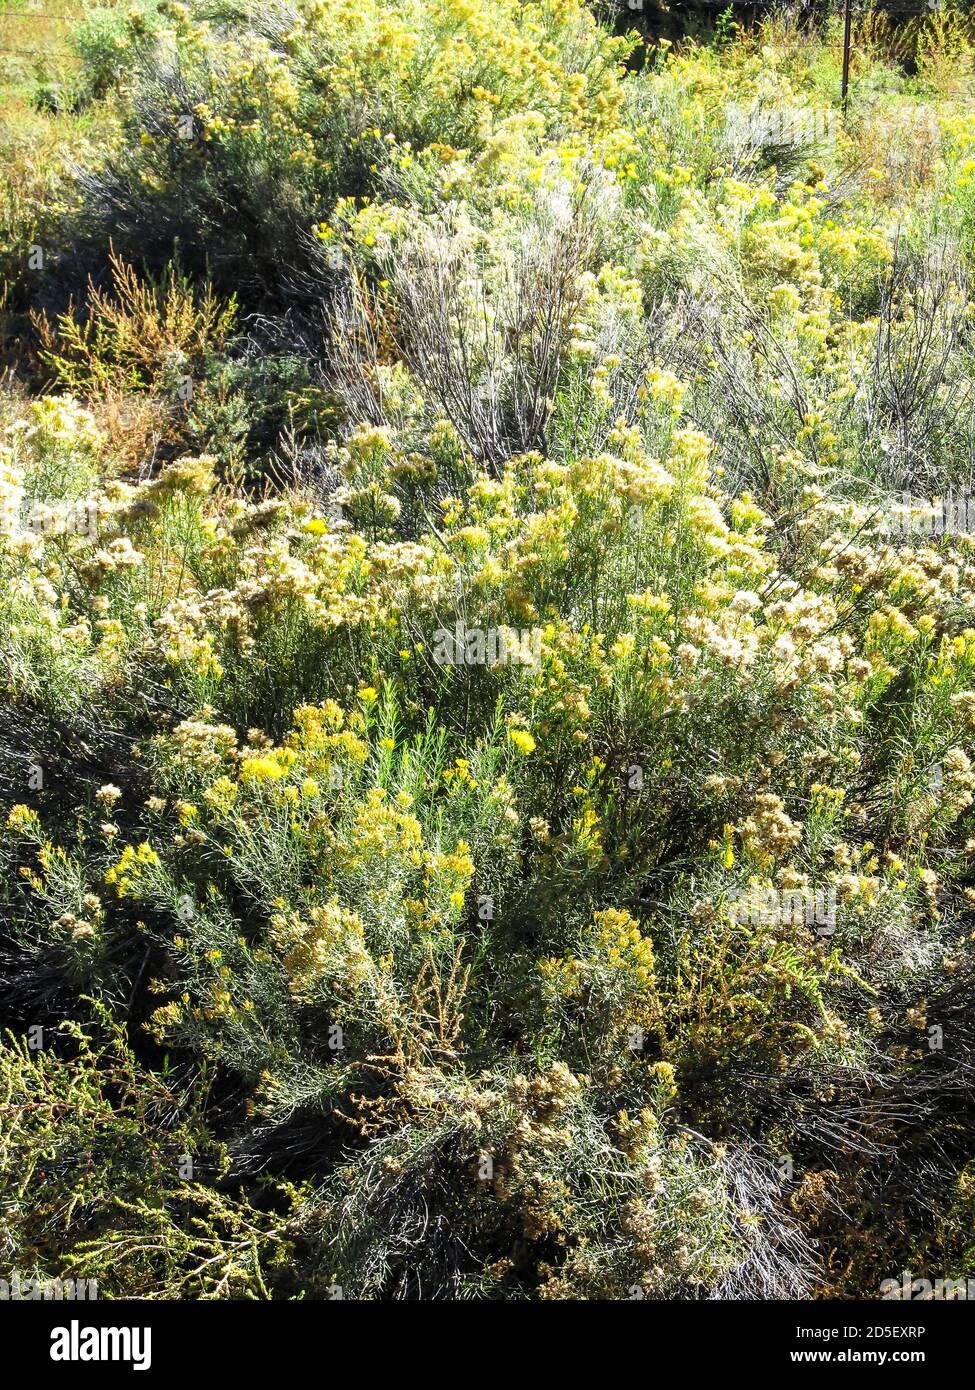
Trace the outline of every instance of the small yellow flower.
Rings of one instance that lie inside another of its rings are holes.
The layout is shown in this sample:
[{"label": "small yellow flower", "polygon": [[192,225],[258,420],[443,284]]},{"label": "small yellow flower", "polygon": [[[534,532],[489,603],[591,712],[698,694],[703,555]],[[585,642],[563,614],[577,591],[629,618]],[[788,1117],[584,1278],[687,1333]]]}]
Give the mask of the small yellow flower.
[{"label": "small yellow flower", "polygon": [[725,824],[723,831],[723,842],[722,863],[726,869],[730,869],[734,866],[735,858],[733,843],[734,827],[729,824]]},{"label": "small yellow flower", "polygon": [[508,733],[508,738],[512,742],[519,752],[526,756],[530,755],[536,748],[536,743],[531,734],[524,730],[520,729],[511,729]]},{"label": "small yellow flower", "polygon": [[277,780],[281,778],[284,770],[276,759],[272,757],[253,757],[244,759],[241,764],[241,779],[247,781],[254,781]]}]

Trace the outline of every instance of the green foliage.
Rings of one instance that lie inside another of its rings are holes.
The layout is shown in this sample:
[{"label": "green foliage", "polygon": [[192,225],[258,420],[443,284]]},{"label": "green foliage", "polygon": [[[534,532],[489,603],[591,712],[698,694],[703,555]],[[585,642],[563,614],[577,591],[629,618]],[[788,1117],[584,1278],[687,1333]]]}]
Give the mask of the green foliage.
[{"label": "green foliage", "polygon": [[205,1078],[188,1087],[172,1076],[138,1066],[122,1030],[99,1010],[100,1041],[76,1025],[64,1025],[59,1036],[38,1049],[11,1034],[0,1049],[0,1155],[3,1173],[0,1233],[5,1259],[25,1277],[97,1279],[100,1297],[271,1297],[276,1282],[290,1287],[289,1261],[295,1256],[287,1231],[298,1192],[283,1190],[259,1209],[224,1185],[228,1156],[206,1129],[202,1108],[207,1088]]},{"label": "green foliage", "polygon": [[[15,312],[47,387],[0,396],[0,964],[10,1041],[0,1056],[5,1242],[23,1272],[91,1274],[114,1296],[555,1298],[872,1296],[900,1268],[953,1270],[970,1255],[971,1118],[958,1100],[970,1070],[975,824],[975,547],[945,497],[967,498],[975,465],[972,269],[975,123],[945,74],[963,77],[968,21],[938,16],[918,28],[910,77],[905,36],[865,19],[850,117],[838,122],[835,29],[720,24],[714,45],[659,43],[639,72],[578,0],[343,0],[339,3],[92,12],[78,36],[84,111],[108,133],[78,167],[12,164],[2,247]],[[50,180],[61,200],[44,218],[53,266],[37,293],[19,263]],[[33,1025],[57,1041],[33,1053],[20,1036]]]}]

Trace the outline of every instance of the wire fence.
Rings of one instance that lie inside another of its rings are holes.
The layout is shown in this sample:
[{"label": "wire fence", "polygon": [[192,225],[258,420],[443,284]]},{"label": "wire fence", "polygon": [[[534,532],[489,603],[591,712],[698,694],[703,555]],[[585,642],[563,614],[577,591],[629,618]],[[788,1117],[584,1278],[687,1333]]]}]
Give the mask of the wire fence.
[{"label": "wire fence", "polygon": [[[47,8],[29,6],[24,8],[10,9],[0,9],[0,33],[5,21],[26,21],[33,23],[45,21],[56,24],[72,24],[85,18],[86,12],[82,10],[58,10]],[[30,59],[47,56],[51,53],[48,45],[0,42],[0,55]],[[3,36],[11,40],[14,34],[8,34]]]}]

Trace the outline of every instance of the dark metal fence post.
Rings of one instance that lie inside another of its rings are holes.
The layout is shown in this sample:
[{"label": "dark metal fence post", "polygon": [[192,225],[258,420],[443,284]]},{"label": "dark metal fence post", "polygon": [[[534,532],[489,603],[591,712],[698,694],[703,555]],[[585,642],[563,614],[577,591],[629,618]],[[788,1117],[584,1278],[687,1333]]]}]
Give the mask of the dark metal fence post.
[{"label": "dark metal fence post", "polygon": [[843,46],[842,90],[841,94],[843,114],[846,115],[849,77],[852,13],[852,0],[845,0],[844,38]]}]

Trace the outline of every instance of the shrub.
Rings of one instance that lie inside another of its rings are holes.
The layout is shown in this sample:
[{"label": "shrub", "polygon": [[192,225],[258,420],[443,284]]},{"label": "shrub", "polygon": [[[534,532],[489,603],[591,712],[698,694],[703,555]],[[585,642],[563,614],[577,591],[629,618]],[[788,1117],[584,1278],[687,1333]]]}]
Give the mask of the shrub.
[{"label": "shrub", "polygon": [[201,1115],[202,1093],[139,1067],[119,1026],[103,1019],[104,1041],[97,1041],[80,1026],[66,1026],[56,1044],[33,1050],[23,1038],[8,1037],[0,1051],[0,1152],[3,1158],[3,1217],[0,1234],[8,1264],[26,1278],[96,1279],[99,1297],[120,1298],[152,1294],[163,1297],[270,1297],[276,1280],[288,1281],[288,1209],[297,1194],[281,1192],[281,1216],[219,1189],[227,1158],[209,1136]]},{"label": "shrub", "polygon": [[[15,313],[31,308],[46,394],[9,382],[0,401],[1,958],[3,1021],[59,1038],[40,1055],[13,1039],[0,1058],[13,1254],[39,1272],[90,1271],[119,1294],[399,1298],[864,1297],[896,1269],[965,1259],[971,1116],[959,1100],[969,1070],[975,798],[975,561],[963,503],[972,480],[971,117],[949,98],[931,126],[922,79],[886,69],[896,38],[872,19],[850,119],[834,121],[835,37],[774,18],[715,45],[658,43],[639,71],[576,0],[352,0],[332,6],[167,8],[156,17],[93,17],[83,35],[91,118],[114,128],[98,159],[85,158],[55,219],[61,254],[40,297],[11,280]],[[909,170],[879,152],[875,115],[890,106],[926,130]],[[127,74],[98,77],[121,41]],[[192,1184],[173,1165],[181,1153],[200,1158]],[[116,1201],[95,1206],[114,1171]]]}]

